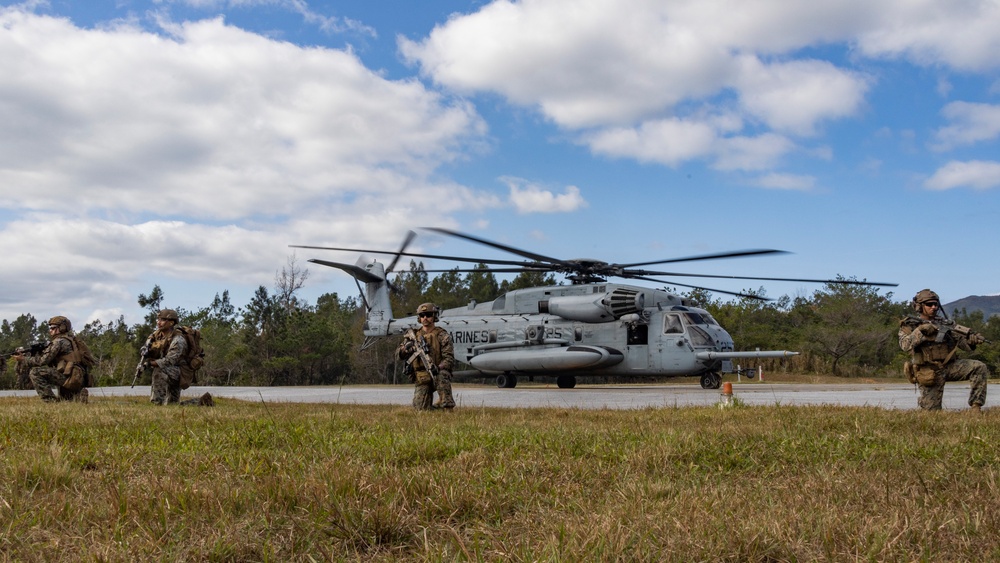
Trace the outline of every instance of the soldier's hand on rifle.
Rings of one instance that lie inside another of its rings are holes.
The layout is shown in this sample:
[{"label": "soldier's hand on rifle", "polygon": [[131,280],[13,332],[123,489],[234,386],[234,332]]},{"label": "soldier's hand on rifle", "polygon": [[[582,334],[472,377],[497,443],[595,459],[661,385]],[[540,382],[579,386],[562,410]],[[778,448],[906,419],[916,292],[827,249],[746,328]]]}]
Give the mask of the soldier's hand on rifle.
[{"label": "soldier's hand on rifle", "polygon": [[974,346],[985,342],[986,338],[982,335],[978,333],[974,333],[968,336],[968,343]]},{"label": "soldier's hand on rifle", "polygon": [[934,336],[938,332],[938,328],[934,325],[930,323],[926,323],[919,326],[918,329],[920,332],[927,336]]},{"label": "soldier's hand on rifle", "polygon": [[410,340],[406,340],[404,344],[403,349],[404,353],[411,354],[415,352],[416,350],[414,341]]}]

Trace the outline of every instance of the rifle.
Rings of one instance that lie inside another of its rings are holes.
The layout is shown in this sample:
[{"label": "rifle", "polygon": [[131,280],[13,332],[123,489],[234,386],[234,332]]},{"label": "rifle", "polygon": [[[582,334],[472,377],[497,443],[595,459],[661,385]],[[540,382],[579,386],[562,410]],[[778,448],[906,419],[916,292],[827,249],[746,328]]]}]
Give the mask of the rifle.
[{"label": "rifle", "polygon": [[133,380],[131,387],[134,387],[138,380],[138,379],[147,368],[147,361],[150,351],[150,345],[151,335],[140,349],[140,359],[136,368]]},{"label": "rifle", "polygon": [[431,375],[435,388],[437,387],[439,372],[438,366],[431,361],[430,356],[430,349],[428,344],[423,336],[417,336],[413,329],[409,329],[403,337],[412,341],[414,345],[414,352],[407,360],[407,365],[418,357],[426,370]]},{"label": "rifle", "polygon": [[[974,334],[978,334],[970,328],[963,325],[959,325],[953,320],[946,318],[941,318],[937,317],[931,320],[925,320],[914,317],[910,317],[907,322],[916,328],[924,324],[932,324],[937,330],[934,342],[942,343],[949,333],[954,333],[959,337],[964,337],[967,339]],[[992,344],[992,341],[984,339],[982,343]]]},{"label": "rifle", "polygon": [[23,356],[34,356],[43,352],[48,345],[48,342],[36,341],[24,346],[17,347],[13,352],[0,355],[0,360],[5,361],[11,357],[20,355]]}]

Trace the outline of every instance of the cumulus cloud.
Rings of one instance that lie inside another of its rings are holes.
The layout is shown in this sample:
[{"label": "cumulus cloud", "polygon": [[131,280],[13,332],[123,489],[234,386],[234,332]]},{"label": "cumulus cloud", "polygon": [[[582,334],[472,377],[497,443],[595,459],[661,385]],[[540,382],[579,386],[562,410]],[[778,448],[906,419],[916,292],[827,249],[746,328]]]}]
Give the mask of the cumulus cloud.
[{"label": "cumulus cloud", "polygon": [[813,135],[819,121],[847,117],[854,114],[862,104],[869,80],[859,74],[846,71],[824,61],[808,60],[766,65],[755,58],[746,58],[739,80],[740,101],[749,114],[762,121],[771,129],[801,135]]},{"label": "cumulus cloud", "polygon": [[635,128],[605,128],[583,135],[581,140],[597,154],[619,157],[632,157],[644,162],[655,162],[670,166],[674,166],[693,159],[710,155],[717,140],[716,130],[710,123],[672,118],[668,119],[648,121]]},{"label": "cumulus cloud", "polygon": [[[517,105],[535,108],[559,127],[576,134],[596,153],[672,165],[711,154],[712,136],[756,137],[761,131],[720,131],[700,126],[685,127],[692,137],[669,141],[661,134],[701,120],[699,114],[722,114],[738,108],[745,127],[763,127],[768,132],[794,136],[815,136],[823,123],[859,116],[876,77],[844,67],[845,62],[815,58],[819,48],[875,59],[902,59],[915,64],[973,70],[997,68],[1000,49],[1000,6],[995,2],[963,0],[963,7],[933,2],[836,2],[790,3],[779,0],[749,0],[737,3],[708,0],[537,0],[517,2],[492,2],[473,14],[454,16],[420,41],[400,39],[400,51],[436,83],[461,91],[498,93]],[[676,146],[690,140],[691,149]]]},{"label": "cumulus cloud", "polygon": [[[66,19],[36,14],[23,7],[0,8],[0,182],[0,207],[18,219],[0,222],[0,240],[5,248],[23,249],[22,268],[1,270],[0,317],[9,318],[58,298],[81,307],[82,317],[131,292],[127,288],[150,278],[257,280],[267,286],[289,251],[287,243],[397,245],[408,224],[423,214],[500,206],[499,198],[433,176],[441,165],[463,158],[485,141],[486,125],[469,103],[444,97],[413,80],[390,81],[367,69],[350,51],[298,46],[241,30],[218,18],[178,23],[163,21],[158,29],[146,30],[133,20],[109,26],[83,29]],[[46,295],[36,291],[44,278]]]},{"label": "cumulus cloud", "polygon": [[578,187],[574,186],[566,186],[560,195],[552,191],[518,178],[507,177],[502,180],[508,185],[510,193],[510,201],[518,212],[522,214],[535,213],[562,213],[575,211],[588,205],[586,201],[582,196]]},{"label": "cumulus cloud", "polygon": [[940,191],[958,188],[972,188],[976,190],[985,190],[1000,187],[1000,162],[992,161],[969,161],[965,162],[951,161],[935,172],[924,184],[930,190]]},{"label": "cumulus cloud", "polygon": [[935,135],[936,141],[932,146],[935,150],[950,150],[956,147],[994,139],[1000,136],[1000,105],[963,102],[952,102],[943,109],[942,113],[952,124],[938,130]]},{"label": "cumulus cloud", "polygon": [[17,206],[33,209],[57,208],[70,197],[80,202],[80,211],[109,208],[166,215],[177,213],[227,220],[254,215],[288,214],[326,202],[331,196],[360,192],[398,193],[418,181],[438,164],[456,158],[461,141],[483,133],[483,124],[469,105],[448,102],[414,82],[390,82],[369,71],[350,53],[327,49],[307,49],[242,31],[215,19],[178,25],[170,38],[127,27],[110,31],[81,29],[64,20],[8,11],[2,19],[5,30],[0,47],[0,72],[6,77],[1,115],[7,125],[0,136],[0,194],[18,193]]},{"label": "cumulus cloud", "polygon": [[873,19],[856,31],[855,41],[861,53],[875,57],[903,58],[921,65],[944,65],[965,71],[979,71],[996,69],[1000,64],[995,54],[1000,51],[1000,36],[996,33],[1000,20],[1000,3],[986,0],[959,0],[955,2],[911,2],[904,0],[894,0],[889,2],[873,3]]}]

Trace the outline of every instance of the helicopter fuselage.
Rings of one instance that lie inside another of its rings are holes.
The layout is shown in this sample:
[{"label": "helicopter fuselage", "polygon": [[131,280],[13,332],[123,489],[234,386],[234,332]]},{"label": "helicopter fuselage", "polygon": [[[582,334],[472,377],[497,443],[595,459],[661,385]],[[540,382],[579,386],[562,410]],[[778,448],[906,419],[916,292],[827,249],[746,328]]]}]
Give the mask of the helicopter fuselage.
[{"label": "helicopter fuselage", "polygon": [[[493,301],[442,311],[438,324],[451,334],[457,360],[484,374],[497,374],[499,386],[513,387],[517,375],[556,375],[561,387],[574,387],[576,376],[591,375],[626,376],[695,376],[708,374],[702,385],[715,388],[720,380],[719,371],[730,371],[728,362],[737,357],[783,357],[795,354],[790,352],[734,352],[732,337],[706,311],[667,291],[628,285],[603,282],[590,284],[538,287],[511,291]],[[389,334],[400,334],[418,322],[414,316],[389,322]]]}]

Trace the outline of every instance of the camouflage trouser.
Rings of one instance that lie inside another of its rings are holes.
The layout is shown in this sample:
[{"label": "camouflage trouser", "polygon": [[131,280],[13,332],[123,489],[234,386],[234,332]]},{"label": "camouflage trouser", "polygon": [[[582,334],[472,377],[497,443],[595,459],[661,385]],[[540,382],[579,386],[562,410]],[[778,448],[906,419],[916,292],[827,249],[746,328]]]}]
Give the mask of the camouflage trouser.
[{"label": "camouflage trouser", "polygon": [[428,410],[432,409],[434,386],[433,382],[426,383],[422,383],[418,381],[415,385],[415,389],[412,403],[414,408],[418,410]]},{"label": "camouflage trouser", "polygon": [[180,399],[180,369],[177,365],[168,367],[154,367],[152,371],[151,394],[150,403],[163,405],[175,403],[179,403]]},{"label": "camouflage trouser", "polygon": [[[53,367],[40,366],[31,368],[29,372],[29,377],[37,393],[42,400],[48,402],[53,402],[61,400],[72,400],[77,394],[77,392],[73,392],[61,387],[68,377]],[[53,388],[59,388],[59,394],[58,396],[53,392]]]},{"label": "camouflage trouser", "polygon": [[988,369],[984,363],[978,360],[960,359],[951,362],[937,370],[934,385],[929,386],[919,385],[920,395],[918,402],[919,408],[927,410],[941,410],[945,382],[969,380],[971,385],[968,403],[970,406],[977,405],[981,406],[985,404],[987,389]]},{"label": "camouflage trouser", "polygon": [[19,361],[21,362],[16,362],[15,371],[17,377],[16,388],[19,389],[31,389],[34,387],[30,377],[30,372],[31,368],[26,361]]},{"label": "camouflage trouser", "polygon": [[443,371],[438,375],[437,386],[437,390],[439,397],[435,406],[441,408],[455,408],[455,402],[452,394],[451,373],[447,371]]}]

